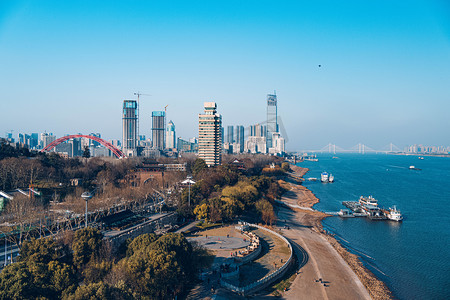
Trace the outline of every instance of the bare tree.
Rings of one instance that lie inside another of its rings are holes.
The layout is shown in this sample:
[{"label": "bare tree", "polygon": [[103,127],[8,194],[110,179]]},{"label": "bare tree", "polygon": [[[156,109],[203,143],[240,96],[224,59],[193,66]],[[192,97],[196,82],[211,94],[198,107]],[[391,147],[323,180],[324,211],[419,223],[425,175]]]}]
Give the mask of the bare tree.
[{"label": "bare tree", "polygon": [[[43,214],[43,208],[40,202],[35,199],[36,198],[19,195],[10,200],[6,206],[5,211],[6,214],[12,217],[11,222],[18,232],[10,235],[11,241],[17,245],[20,250],[23,241],[27,239],[33,226],[39,224],[40,219]],[[12,231],[15,228],[11,228]]]}]

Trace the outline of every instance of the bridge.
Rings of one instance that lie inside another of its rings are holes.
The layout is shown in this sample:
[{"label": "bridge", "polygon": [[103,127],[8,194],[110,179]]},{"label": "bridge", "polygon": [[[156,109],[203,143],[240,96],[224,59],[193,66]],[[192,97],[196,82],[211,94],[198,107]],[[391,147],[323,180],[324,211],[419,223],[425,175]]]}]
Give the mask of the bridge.
[{"label": "bridge", "polygon": [[403,151],[399,147],[391,143],[378,150],[376,150],[362,143],[359,143],[348,149],[345,149],[336,145],[337,144],[330,143],[318,150],[303,150],[303,152],[309,152],[332,153],[358,153],[362,154],[369,153],[397,153]]},{"label": "bridge", "polygon": [[121,159],[126,157],[122,151],[108,142],[98,137],[87,135],[82,135],[79,134],[75,135],[70,135],[59,138],[49,144],[40,151],[41,152],[47,152],[51,150],[58,145],[68,140],[78,138],[85,138],[96,141],[111,151],[117,158]]}]

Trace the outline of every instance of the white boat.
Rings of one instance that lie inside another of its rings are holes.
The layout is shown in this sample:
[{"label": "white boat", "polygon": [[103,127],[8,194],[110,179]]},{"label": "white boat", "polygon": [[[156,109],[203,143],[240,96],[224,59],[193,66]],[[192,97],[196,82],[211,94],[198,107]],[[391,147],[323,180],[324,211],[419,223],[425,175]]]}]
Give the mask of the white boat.
[{"label": "white boat", "polygon": [[360,196],[359,201],[359,203],[363,206],[378,206],[378,200],[377,200],[371,196],[367,197]]},{"label": "white boat", "polygon": [[323,172],[322,174],[321,172],[321,181],[324,182],[328,182],[329,180],[329,174],[327,172]]},{"label": "white boat", "polygon": [[332,183],[333,181],[334,183],[334,176],[331,174],[329,174],[328,182]]},{"label": "white boat", "polygon": [[393,206],[395,207],[389,209],[389,211],[386,215],[389,220],[397,221],[402,221],[403,218],[400,211],[396,209],[396,206]]},{"label": "white boat", "polygon": [[352,214],[349,210],[345,209],[341,209],[337,214],[338,214],[338,216],[345,218],[354,217],[356,216]]},{"label": "white boat", "polygon": [[306,179],[309,181],[315,181],[318,179],[314,177],[310,177]]}]

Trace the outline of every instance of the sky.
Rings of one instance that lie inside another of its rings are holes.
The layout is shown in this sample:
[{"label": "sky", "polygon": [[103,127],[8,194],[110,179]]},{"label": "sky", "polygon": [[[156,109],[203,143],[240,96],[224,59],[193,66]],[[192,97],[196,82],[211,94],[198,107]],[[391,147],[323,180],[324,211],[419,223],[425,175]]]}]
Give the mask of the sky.
[{"label": "sky", "polygon": [[266,122],[266,95],[276,90],[279,114],[287,141],[286,148],[290,151],[321,148],[331,142],[347,150],[360,142],[380,150],[391,142],[402,148],[409,144],[450,145],[450,3],[444,0],[414,1],[188,1],[20,1],[0,0],[0,137],[13,130],[14,137],[20,132],[51,132],[58,136],[67,134],[99,132],[106,139],[121,139],[121,114],[123,99],[136,99],[135,92],[147,94],[140,97],[140,133],[151,137],[151,111],[167,109],[168,120],[173,120],[178,136],[186,139],[198,135],[198,114],[203,112],[203,102],[216,101],[224,125],[249,125]]}]

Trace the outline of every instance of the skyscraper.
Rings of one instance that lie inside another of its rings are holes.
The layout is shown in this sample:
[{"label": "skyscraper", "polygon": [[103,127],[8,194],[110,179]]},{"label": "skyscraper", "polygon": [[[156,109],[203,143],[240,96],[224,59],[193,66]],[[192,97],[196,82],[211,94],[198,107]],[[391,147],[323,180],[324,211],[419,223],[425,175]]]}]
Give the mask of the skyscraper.
[{"label": "skyscraper", "polygon": [[152,134],[153,148],[160,150],[164,150],[165,148],[165,112],[163,111],[153,111],[152,114]]},{"label": "skyscraper", "polygon": [[277,109],[277,97],[275,93],[273,94],[268,94],[267,97],[267,131],[266,135],[267,141],[267,147],[270,148],[272,147],[273,133],[277,133],[278,131]]},{"label": "skyscraper", "polygon": [[122,145],[124,154],[128,156],[134,156],[138,153],[136,152],[137,140],[137,124],[138,120],[137,111],[137,101],[133,100],[124,100],[123,105],[123,116],[122,118],[123,122],[123,126],[122,128],[123,132]]},{"label": "skyscraper", "polygon": [[228,127],[227,125],[227,137],[225,141],[227,143],[231,144],[235,142],[234,137],[234,127],[233,125],[229,125]]},{"label": "skyscraper", "polygon": [[236,128],[235,133],[236,131],[235,136],[236,140],[235,141],[235,145],[236,145],[233,150],[234,150],[235,153],[242,153],[244,150],[244,126],[240,125],[238,125],[234,128]]},{"label": "skyscraper", "polygon": [[166,134],[166,147],[167,149],[171,149],[176,148],[176,137],[175,126],[171,119],[168,124]]},{"label": "skyscraper", "polygon": [[221,165],[221,153],[222,141],[221,132],[222,128],[221,126],[222,120],[221,115],[216,112],[217,106],[215,102],[204,102],[204,114],[199,114],[199,158],[204,159],[207,165],[210,166]]}]

